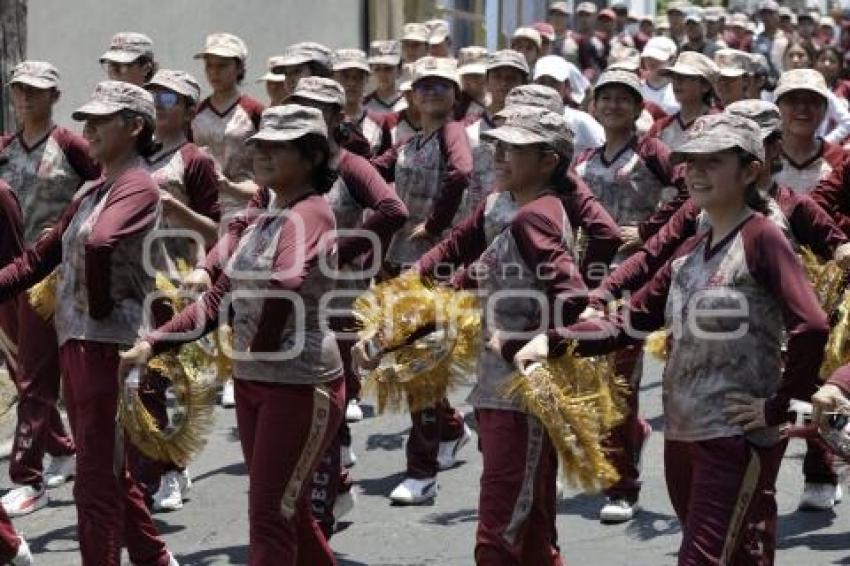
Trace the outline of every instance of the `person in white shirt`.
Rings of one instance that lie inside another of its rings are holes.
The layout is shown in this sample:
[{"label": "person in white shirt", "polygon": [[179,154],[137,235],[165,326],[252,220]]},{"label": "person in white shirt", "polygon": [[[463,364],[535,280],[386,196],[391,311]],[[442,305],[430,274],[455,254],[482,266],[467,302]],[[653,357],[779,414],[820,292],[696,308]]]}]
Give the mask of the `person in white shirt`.
[{"label": "person in white shirt", "polygon": [[679,111],[680,107],[674,96],[672,85],[669,78],[663,76],[660,72],[676,59],[677,51],[676,44],[669,38],[662,36],[657,36],[648,41],[641,54],[641,66],[643,71],[642,94],[644,100],[654,103],[667,113],[672,115]]}]

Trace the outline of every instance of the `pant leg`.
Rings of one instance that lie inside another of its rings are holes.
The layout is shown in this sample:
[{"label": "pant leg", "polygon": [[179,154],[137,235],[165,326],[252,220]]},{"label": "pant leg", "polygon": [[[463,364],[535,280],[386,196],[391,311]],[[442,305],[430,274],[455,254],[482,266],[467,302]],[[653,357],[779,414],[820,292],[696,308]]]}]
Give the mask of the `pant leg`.
[{"label": "pant leg", "polygon": [[[310,510],[310,480],[321,455],[335,435],[343,414],[344,394],[344,381],[342,377],[326,386],[279,385],[236,379],[237,411],[242,413],[240,417],[240,439],[243,443],[243,450],[249,458],[249,478],[250,564],[254,566],[309,564],[335,564],[334,556]],[[247,411],[240,410],[240,401],[248,401]],[[242,423],[252,418],[254,422],[243,429]]]},{"label": "pant leg", "polygon": [[10,519],[2,506],[0,506],[0,564],[5,564],[11,561],[17,553],[20,545],[20,538],[15,529]]},{"label": "pant leg", "polygon": [[618,375],[628,376],[630,391],[627,398],[628,412],[621,424],[614,428],[602,444],[609,452],[608,458],[619,474],[619,481],[604,491],[609,498],[624,498],[632,502],[637,501],[641,487],[639,466],[640,454],[646,438],[647,423],[639,416],[639,398],[643,356],[642,357],[642,345],[630,347],[619,351],[615,354],[615,365]]},{"label": "pant leg", "polygon": [[118,360],[118,345],[72,340],[64,344],[59,351],[72,430],[77,441],[77,477],[73,491],[77,507],[79,543],[84,566],[119,566],[122,541],[127,545],[131,560],[138,565],[166,565],[169,559],[164,543],[157,536],[155,527],[138,490],[126,469],[124,453],[117,455],[115,418],[119,391],[117,374]]},{"label": "pant leg", "polygon": [[324,452],[312,477],[310,493],[311,509],[313,517],[317,520],[326,539],[330,539],[333,533],[335,523],[334,510],[337,495],[340,490],[340,483],[343,479],[341,466],[340,451],[340,437],[337,433]]},{"label": "pant leg", "polygon": [[440,442],[447,442],[459,439],[463,434],[464,421],[462,413],[451,405],[448,399],[444,398],[438,405],[437,409],[438,413],[439,435]]},{"label": "pant leg", "polygon": [[664,447],[664,473],[669,498],[681,525],[686,525],[688,516],[688,508],[690,500],[690,494],[692,483],[693,463],[691,453],[692,444],[678,441],[665,440]]},{"label": "pant leg", "polygon": [[[161,477],[165,470],[166,463],[146,456],[134,446],[130,445],[128,449],[128,464],[131,474],[136,481],[146,498],[151,498],[159,488]],[[144,406],[155,420],[160,429],[165,428],[168,424],[167,403],[166,392],[168,385],[168,380],[157,372],[147,371],[139,389],[139,397]]]},{"label": "pant leg", "polygon": [[775,483],[787,440],[771,447],[756,447],[740,436],[693,443],[691,453],[693,460],[693,473],[687,517],[683,527],[683,538],[679,554],[679,564],[683,566],[711,564],[773,565],[775,555],[777,510],[775,498]]},{"label": "pant leg", "polygon": [[557,458],[553,447],[540,422],[535,418],[520,412],[485,409],[476,410],[479,429],[479,442],[483,458],[479,506],[479,520],[476,537],[475,560],[479,566],[557,565],[562,562],[554,542],[556,538],[554,527]]},{"label": "pant leg", "polygon": [[808,483],[838,485],[838,477],[834,469],[835,457],[832,451],[828,449],[820,438],[806,439],[806,451],[803,462],[804,481]]}]

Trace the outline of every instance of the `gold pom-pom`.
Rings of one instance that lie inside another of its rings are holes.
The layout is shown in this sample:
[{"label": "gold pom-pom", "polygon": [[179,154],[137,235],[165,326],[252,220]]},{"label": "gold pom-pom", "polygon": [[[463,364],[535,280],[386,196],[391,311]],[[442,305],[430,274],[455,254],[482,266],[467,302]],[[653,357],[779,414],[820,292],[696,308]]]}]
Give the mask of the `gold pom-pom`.
[{"label": "gold pom-pom", "polygon": [[659,361],[666,361],[669,355],[668,348],[668,341],[669,333],[665,328],[651,333],[646,339],[644,346],[644,351]]},{"label": "gold pom-pom", "polygon": [[627,411],[626,402],[628,387],[622,377],[616,375],[612,356],[588,358],[575,357],[573,345],[565,355],[536,366],[526,374],[518,372],[502,393],[517,398],[526,411],[541,421],[558,453],[563,475],[569,483],[586,491],[597,491],[613,484],[618,480],[618,473],[607,458],[602,442],[612,428],[621,423]]},{"label": "gold pom-pom", "polygon": [[841,300],[845,283],[845,272],[833,259],[822,263],[809,248],[803,247],[801,251],[801,260],[807,276],[824,311],[829,315],[833,313]]},{"label": "gold pom-pom", "polygon": [[375,339],[380,351],[380,365],[368,374],[363,391],[376,395],[378,412],[405,410],[418,411],[434,405],[452,389],[467,380],[474,370],[480,338],[480,317],[475,296],[467,292],[425,284],[417,274],[406,274],[375,286],[355,300],[353,314],[358,324],[360,339]]},{"label": "gold pom-pom", "polygon": [[825,381],[840,367],[850,363],[850,291],[845,291],[836,308],[837,321],[831,329],[825,349],[823,362],[820,369],[820,378]]},{"label": "gold pom-pom", "polygon": [[59,268],[57,268],[46,277],[31,288],[27,292],[29,304],[33,309],[43,320],[48,321],[51,319],[56,309],[57,299],[57,290],[59,275]]}]

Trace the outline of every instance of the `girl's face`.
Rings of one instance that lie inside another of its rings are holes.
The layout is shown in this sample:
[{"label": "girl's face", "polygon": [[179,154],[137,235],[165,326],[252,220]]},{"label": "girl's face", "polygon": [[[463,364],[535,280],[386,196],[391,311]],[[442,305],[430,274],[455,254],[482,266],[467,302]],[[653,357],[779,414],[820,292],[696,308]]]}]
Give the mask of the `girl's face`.
[{"label": "girl's face", "polygon": [[299,79],[313,76],[309,65],[305,63],[301,64],[288,66],[283,67],[283,73],[285,76],[285,82],[286,88],[289,93],[294,93]]},{"label": "girl's face", "polygon": [[289,94],[286,83],[285,81],[266,81],[265,85],[266,87],[266,92],[270,102],[268,106],[274,106],[281,105]]},{"label": "girl's face", "polygon": [[725,107],[733,103],[747,98],[748,77],[744,76],[738,77],[719,77],[715,84],[715,90],[721,102]]},{"label": "girl's face", "polygon": [[840,69],[840,62],[833,51],[824,51],[817,59],[816,68],[824,77],[828,84],[835,80],[838,77]]},{"label": "girl's face", "polygon": [[727,150],[711,154],[695,154],[688,156],[685,181],[690,195],[696,205],[710,212],[740,207],[744,205],[747,186],[755,182],[760,171],[760,164],[754,163],[748,166],[742,166],[739,156],[731,150]]},{"label": "girl's face", "polygon": [[371,65],[372,75],[378,88],[382,90],[394,90],[398,74],[398,68],[390,65]]},{"label": "girl's face", "polygon": [[204,55],[204,61],[205,73],[210,87],[216,92],[227,91],[236,87],[238,83],[238,78],[241,67],[240,63],[237,59],[228,57],[222,57],[214,55]]},{"label": "girl's face", "polygon": [[523,72],[518,69],[511,67],[497,67],[487,72],[486,79],[487,89],[490,93],[494,102],[502,106],[507,95],[514,87],[519,86],[525,83],[525,76]]},{"label": "girl's face", "polygon": [[557,160],[555,154],[546,148],[535,145],[515,145],[498,142],[496,153],[501,156],[496,160],[499,179],[504,181],[503,186],[511,190],[519,190],[529,187],[543,186],[549,178]]},{"label": "girl's face", "polygon": [[362,100],[364,95],[367,82],[369,77],[368,73],[360,69],[344,69],[333,73],[333,78],[343,87],[347,100],[351,101],[356,100]]},{"label": "girl's face", "polygon": [[619,131],[634,129],[634,124],[643,109],[632,91],[627,87],[614,84],[603,88],[595,94],[594,103],[594,110],[595,116],[605,129]]},{"label": "girl's face", "polygon": [[692,105],[701,103],[705,95],[709,92],[710,88],[702,78],[682,75],[672,75],[672,82],[673,90],[676,100],[683,105]]},{"label": "girl's face", "polygon": [[539,56],[539,49],[537,45],[533,40],[523,37],[515,38],[511,43],[511,48],[523,54],[530,68],[533,68],[534,65]]},{"label": "girl's face", "polygon": [[253,144],[253,164],[256,182],[260,185],[276,189],[298,188],[308,185],[314,165],[302,155],[294,143],[290,142],[261,142]]},{"label": "girl's face", "polygon": [[793,45],[786,51],[783,62],[785,70],[811,68],[813,63],[805,49],[799,45]]},{"label": "girl's face", "polygon": [[161,138],[181,132],[185,132],[192,115],[187,104],[187,100],[184,96],[163,87],[153,87],[151,91],[154,97],[156,113],[156,137]]},{"label": "girl's face", "polygon": [[826,110],[826,101],[816,93],[803,90],[795,90],[785,94],[778,100],[778,106],[782,115],[783,134],[804,137],[814,137],[816,132],[824,118]]},{"label": "girl's face", "polygon": [[453,82],[442,78],[434,77],[428,77],[416,82],[413,86],[414,99],[417,107],[422,114],[436,118],[442,118],[451,114],[455,101],[455,86]]},{"label": "girl's face", "polygon": [[485,75],[479,74],[466,74],[461,77],[462,90],[468,94],[474,99],[481,100],[485,97],[486,91],[486,82]]},{"label": "girl's face", "polygon": [[428,54],[428,44],[424,42],[405,40],[402,43],[402,58],[405,63],[414,63]]},{"label": "girl's face", "polygon": [[141,118],[126,119],[117,113],[107,116],[92,116],[87,119],[82,133],[89,144],[89,153],[93,159],[105,164],[112,163],[135,150],[136,139],[143,127],[143,122]]},{"label": "girl's face", "polygon": [[658,72],[665,67],[665,63],[651,57],[645,57],[641,59],[642,77],[646,79],[650,78],[654,80],[658,78]]},{"label": "girl's face", "polygon": [[53,105],[58,99],[58,92],[54,89],[41,89],[25,84],[16,83],[11,86],[13,107],[17,118],[20,122],[35,121],[33,122],[45,121],[51,118]]},{"label": "girl's face", "polygon": [[139,86],[143,86],[151,73],[152,62],[141,62],[137,61],[129,63],[121,63],[110,61],[105,61],[103,65],[109,79],[112,80],[126,82]]}]

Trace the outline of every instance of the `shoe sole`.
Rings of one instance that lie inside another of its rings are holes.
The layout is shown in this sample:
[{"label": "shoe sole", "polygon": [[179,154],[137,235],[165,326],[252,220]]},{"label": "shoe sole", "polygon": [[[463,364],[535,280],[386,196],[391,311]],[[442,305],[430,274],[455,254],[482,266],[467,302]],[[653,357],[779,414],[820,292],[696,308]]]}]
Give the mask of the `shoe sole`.
[{"label": "shoe sole", "polygon": [[605,524],[618,524],[628,522],[634,519],[637,514],[640,510],[639,505],[635,504],[633,507],[633,512],[631,516],[627,518],[621,517],[604,517],[601,513],[599,519],[600,523]]},{"label": "shoe sole", "polygon": [[177,511],[182,509],[184,505],[182,503],[178,506],[170,506],[166,507],[154,504],[154,511],[159,512],[170,512]]},{"label": "shoe sole", "polygon": [[7,515],[10,517],[20,517],[28,515],[47,507],[48,503],[48,500],[45,500],[43,504],[39,504],[35,506],[31,509],[20,511],[11,511],[7,509],[5,510]]},{"label": "shoe sole", "polygon": [[391,496],[390,497],[391,502],[400,505],[407,506],[418,505],[432,500],[436,498],[437,494],[437,487],[435,482],[433,491],[426,495],[416,498],[408,500],[406,499],[398,499]]}]

